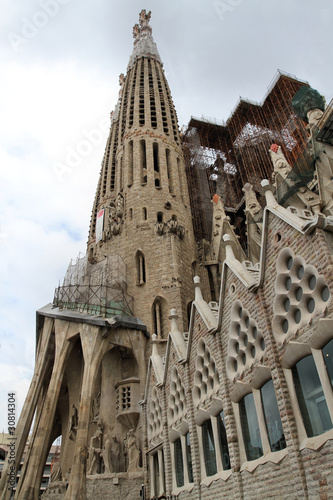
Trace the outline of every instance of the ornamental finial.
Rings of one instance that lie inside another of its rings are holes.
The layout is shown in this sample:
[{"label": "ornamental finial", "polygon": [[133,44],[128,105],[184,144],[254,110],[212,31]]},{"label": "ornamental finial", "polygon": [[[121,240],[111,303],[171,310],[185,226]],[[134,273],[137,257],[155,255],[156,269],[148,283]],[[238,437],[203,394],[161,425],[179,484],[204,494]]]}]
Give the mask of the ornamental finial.
[{"label": "ornamental finial", "polygon": [[136,45],[141,38],[145,38],[147,35],[147,33],[151,34],[152,30],[151,25],[150,27],[149,22],[151,18],[151,11],[149,11],[147,15],[146,10],[143,9],[140,13],[139,18],[139,24],[135,24],[133,28],[134,45]]},{"label": "ornamental finial", "polygon": [[149,22],[151,18],[151,11],[149,11],[147,15],[146,10],[143,9],[140,13],[139,17],[139,21],[141,29],[145,27],[148,27]]}]

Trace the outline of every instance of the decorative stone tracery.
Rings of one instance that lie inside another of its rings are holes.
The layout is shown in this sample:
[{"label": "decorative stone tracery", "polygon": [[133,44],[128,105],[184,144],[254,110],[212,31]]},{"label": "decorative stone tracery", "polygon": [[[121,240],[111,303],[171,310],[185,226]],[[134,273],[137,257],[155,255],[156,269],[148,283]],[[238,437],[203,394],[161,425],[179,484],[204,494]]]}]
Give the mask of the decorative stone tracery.
[{"label": "decorative stone tracery", "polygon": [[317,269],[312,265],[308,265],[302,257],[294,254],[291,248],[284,248],[279,255],[276,264],[277,275],[275,283],[275,291],[276,295],[273,304],[274,317],[273,320],[273,333],[277,341],[283,342],[288,338],[295,335],[300,328],[311,321],[316,314],[324,312],[330,299],[330,292],[324,277],[318,273]]},{"label": "decorative stone tracery", "polygon": [[219,374],[214,358],[211,354],[207,345],[203,339],[200,339],[197,348],[196,369],[194,377],[193,397],[194,403],[197,407],[202,404],[218,391],[220,384]]},{"label": "decorative stone tracery", "polygon": [[171,372],[170,393],[169,398],[168,421],[170,426],[176,425],[179,421],[180,422],[185,415],[187,410],[186,405],[185,394],[185,390],[176,367],[174,367]]},{"label": "decorative stone tracery", "polygon": [[231,312],[231,322],[229,330],[228,356],[227,359],[227,373],[230,380],[234,380],[243,374],[245,370],[250,368],[263,357],[265,350],[265,345],[263,335],[261,330],[258,326],[256,321],[252,318],[247,310],[243,308],[242,303],[237,299],[233,305]]},{"label": "decorative stone tracery", "polygon": [[161,406],[157,392],[156,388],[154,386],[152,393],[149,410],[148,423],[148,436],[150,441],[154,441],[161,435],[162,431],[162,411]]}]

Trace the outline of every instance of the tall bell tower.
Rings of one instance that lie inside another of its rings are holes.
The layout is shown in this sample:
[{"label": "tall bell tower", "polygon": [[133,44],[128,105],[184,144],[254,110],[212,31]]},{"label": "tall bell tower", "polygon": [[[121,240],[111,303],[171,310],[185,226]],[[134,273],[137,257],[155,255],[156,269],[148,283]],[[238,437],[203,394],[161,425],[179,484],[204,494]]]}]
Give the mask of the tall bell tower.
[{"label": "tall bell tower", "polygon": [[152,30],[149,24],[151,13],[144,10],[140,14],[139,23],[133,27],[134,47],[129,62],[126,76],[120,75],[120,88],[118,102],[111,116],[111,129],[107,143],[92,213],[88,245],[88,258],[92,265],[100,265],[106,256],[119,255],[126,264],[127,293],[134,299],[132,314],[144,321],[150,332],[166,338],[169,310],[176,307],[185,329],[187,320],[186,310],[193,293],[191,268],[195,260],[195,248],[185,169],[176,112],[157,48],[152,36]]},{"label": "tall bell tower", "polygon": [[[151,353],[151,335],[156,334],[155,343],[163,353],[169,330],[170,309],[176,308],[180,324],[186,332],[188,307],[193,299],[192,277],[196,270],[195,245],[183,155],[175,110],[149,22],[150,14],[143,10],[140,15],[140,22],[134,28],[134,48],[129,62],[126,76],[120,75],[119,99],[111,118],[111,125],[93,207],[86,255],[68,268],[63,284],[56,291],[53,303],[37,311],[37,341],[35,371],[15,433],[15,463],[6,462],[0,481],[0,500],[9,500],[11,493],[7,487],[7,474],[17,475],[24,452],[24,462],[15,493],[15,500],[38,500],[45,465],[51,445],[61,435],[61,449],[45,498],[56,500],[85,500],[105,498],[105,487],[112,498],[121,498],[136,499],[143,481],[144,419],[140,404],[143,398],[146,384],[148,359]],[[24,451],[30,434],[29,449]]]}]

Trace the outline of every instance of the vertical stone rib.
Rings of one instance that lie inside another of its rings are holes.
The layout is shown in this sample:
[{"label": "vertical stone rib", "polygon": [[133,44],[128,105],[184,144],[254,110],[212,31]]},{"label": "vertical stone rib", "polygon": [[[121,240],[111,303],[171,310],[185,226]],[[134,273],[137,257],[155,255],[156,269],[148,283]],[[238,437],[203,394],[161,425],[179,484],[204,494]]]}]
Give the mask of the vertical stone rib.
[{"label": "vertical stone rib", "polygon": [[[16,443],[15,452],[15,472],[17,473],[28,437],[40,393],[45,381],[45,377],[49,368],[51,357],[53,361],[54,351],[51,345],[51,336],[53,329],[54,320],[50,318],[46,318],[40,342],[34,373],[15,432]],[[7,476],[9,465],[7,459],[2,471],[2,475],[0,481],[0,488],[2,491],[1,500],[6,500],[11,497],[11,493],[7,486]]]},{"label": "vertical stone rib", "polygon": [[31,444],[31,449],[26,476],[19,492],[15,497],[18,500],[37,500],[39,497],[39,490],[45,464],[49,449],[49,444],[52,431],[52,423],[54,419],[62,381],[64,375],[65,365],[72,346],[67,340],[67,336],[70,325],[68,322],[65,328],[60,324],[58,329],[56,321],[55,344],[56,342],[55,355],[55,359],[52,373],[41,415],[40,420],[34,441]]}]

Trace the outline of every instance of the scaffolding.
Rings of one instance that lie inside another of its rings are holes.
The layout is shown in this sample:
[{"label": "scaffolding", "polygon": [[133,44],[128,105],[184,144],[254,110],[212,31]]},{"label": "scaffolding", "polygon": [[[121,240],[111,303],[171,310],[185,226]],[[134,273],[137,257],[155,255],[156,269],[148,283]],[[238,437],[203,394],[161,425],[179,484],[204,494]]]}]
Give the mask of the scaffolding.
[{"label": "scaffolding", "polygon": [[97,264],[90,264],[85,254],[82,258],[80,254],[76,261],[70,263],[62,284],[56,288],[53,303],[54,307],[105,317],[112,317],[118,315],[122,315],[133,316],[132,312],[133,306],[133,298],[127,294],[126,265],[119,255],[111,256],[106,257],[103,261]]},{"label": "scaffolding", "polygon": [[[242,188],[247,182],[252,185],[258,196],[259,201],[264,202],[260,197],[260,183],[262,179],[271,179],[273,168],[268,152],[273,142],[280,146],[288,162],[294,169],[303,184],[307,184],[313,175],[313,160],[308,150],[308,133],[305,122],[298,118],[294,111],[291,101],[293,97],[300,88],[308,83],[297,79],[293,76],[278,71],[267,92],[262,104],[240,98],[230,116],[226,122],[219,122],[204,118],[200,119],[192,117],[183,136],[186,166],[195,236],[197,240],[204,239],[211,240],[211,219],[212,209],[207,194],[211,197],[216,192],[223,200],[226,212],[230,217],[244,249],[246,249],[244,202]],[[291,191],[284,194],[284,202],[292,195]]]}]

